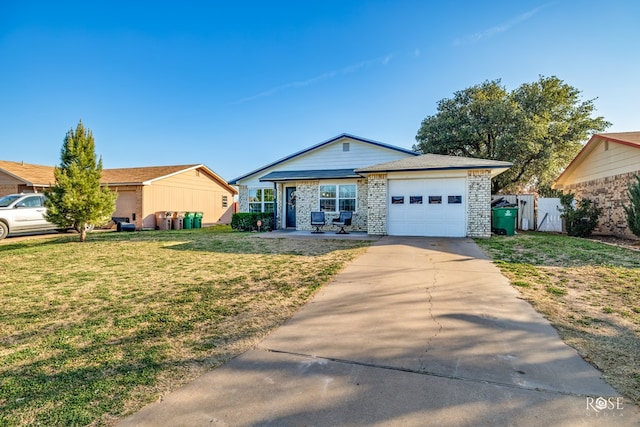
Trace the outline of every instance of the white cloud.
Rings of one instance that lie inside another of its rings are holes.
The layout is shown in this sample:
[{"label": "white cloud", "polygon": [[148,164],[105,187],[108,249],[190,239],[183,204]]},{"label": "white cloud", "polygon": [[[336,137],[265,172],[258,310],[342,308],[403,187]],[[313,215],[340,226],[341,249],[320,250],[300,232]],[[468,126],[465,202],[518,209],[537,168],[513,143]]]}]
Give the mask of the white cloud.
[{"label": "white cloud", "polygon": [[492,37],[496,35],[507,31],[516,25],[521,23],[531,18],[547,5],[542,5],[532,10],[517,16],[504,23],[490,28],[474,34],[466,38],[455,40],[453,44],[457,46],[467,44],[473,44]]},{"label": "white cloud", "polygon": [[393,54],[388,54],[388,55],[370,60],[365,61],[347,66],[341,69],[324,73],[315,77],[310,78],[306,80],[290,82],[267,90],[252,96],[247,97],[234,102],[234,104],[240,104],[261,98],[270,96],[287,89],[304,87],[319,83],[319,82],[332,79],[339,76],[356,72],[364,68],[368,68],[377,65],[386,65],[393,59]]}]

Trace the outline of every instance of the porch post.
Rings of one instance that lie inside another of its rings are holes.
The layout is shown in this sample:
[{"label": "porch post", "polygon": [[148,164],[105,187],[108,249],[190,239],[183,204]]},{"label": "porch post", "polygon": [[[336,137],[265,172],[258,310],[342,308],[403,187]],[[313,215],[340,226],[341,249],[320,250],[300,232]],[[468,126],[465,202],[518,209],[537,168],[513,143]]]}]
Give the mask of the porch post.
[{"label": "porch post", "polygon": [[273,229],[274,231],[278,229],[277,218],[278,207],[277,192],[277,183],[273,182],[274,201],[273,220]]}]

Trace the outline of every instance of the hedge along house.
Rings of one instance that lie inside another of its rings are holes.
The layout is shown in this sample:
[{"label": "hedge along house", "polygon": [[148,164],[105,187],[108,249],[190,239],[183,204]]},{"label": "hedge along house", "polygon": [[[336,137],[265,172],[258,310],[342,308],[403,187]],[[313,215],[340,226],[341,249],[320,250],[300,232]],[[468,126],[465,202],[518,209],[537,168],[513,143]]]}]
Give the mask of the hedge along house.
[{"label": "hedge along house", "polygon": [[628,185],[636,182],[634,175],[640,175],[640,132],[623,132],[621,133],[605,133],[593,135],[574,159],[555,181],[553,187],[566,193],[571,192],[579,199],[587,198],[595,202],[602,211],[595,233],[629,237],[634,237],[627,225],[626,214],[623,208],[623,204],[629,205]]},{"label": "hedge along house", "polygon": [[[135,224],[137,229],[154,229],[156,225],[156,211],[203,212],[202,224],[230,223],[234,208],[234,197],[238,192],[211,170],[202,164],[113,169],[103,169],[102,184],[117,192],[116,210],[112,216],[129,218]],[[14,162],[0,161],[0,196],[13,193],[26,192],[39,192],[55,183],[54,167]]]},{"label": "hedge along house", "polygon": [[489,237],[491,232],[491,178],[509,168],[511,163],[468,158],[433,155],[420,155],[412,151],[351,135],[342,134],[253,171],[229,182],[239,188],[239,211],[244,212],[274,212],[276,228],[288,228],[311,231],[310,214],[315,211],[324,211],[327,223],[338,216],[340,211],[353,211],[352,230],[366,232],[373,235],[401,235],[461,237],[466,236]]}]

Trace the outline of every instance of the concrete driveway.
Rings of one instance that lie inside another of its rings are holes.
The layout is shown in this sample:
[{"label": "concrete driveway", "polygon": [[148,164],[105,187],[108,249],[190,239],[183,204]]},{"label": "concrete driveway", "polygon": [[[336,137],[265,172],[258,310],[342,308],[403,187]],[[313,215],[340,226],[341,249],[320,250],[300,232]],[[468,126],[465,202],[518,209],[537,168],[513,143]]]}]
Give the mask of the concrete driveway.
[{"label": "concrete driveway", "polygon": [[640,411],[601,379],[601,373],[582,360],[573,349],[565,345],[545,319],[531,308],[470,239],[408,238],[383,237],[349,265],[307,305],[257,347],[122,421],[121,426],[433,426],[498,426],[628,426],[640,424]]}]

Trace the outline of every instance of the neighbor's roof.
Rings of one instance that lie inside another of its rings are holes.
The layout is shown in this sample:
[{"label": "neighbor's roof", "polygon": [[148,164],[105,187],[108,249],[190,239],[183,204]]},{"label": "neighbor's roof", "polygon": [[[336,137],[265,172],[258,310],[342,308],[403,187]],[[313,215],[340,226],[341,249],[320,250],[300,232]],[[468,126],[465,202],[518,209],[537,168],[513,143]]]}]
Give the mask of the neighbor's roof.
[{"label": "neighbor's roof", "polygon": [[233,185],[246,178],[278,165],[294,158],[332,143],[343,138],[347,138],[358,141],[401,152],[414,155],[418,155],[414,151],[368,139],[344,133],[337,136],[310,147],[278,160],[246,174],[229,181],[229,184]]},{"label": "neighbor's roof", "polygon": [[[237,195],[237,190],[227,184],[225,180],[220,177],[203,164],[194,164],[190,165],[158,166],[131,168],[103,169],[101,183],[113,186],[136,185],[148,185],[155,181],[194,169],[199,169],[210,175],[213,179],[233,193]],[[38,186],[47,186],[55,184],[54,167],[50,166],[34,165],[20,162],[0,161],[0,171],[6,173],[23,182],[27,185]]]},{"label": "neighbor's roof", "polygon": [[355,173],[353,169],[335,169],[331,170],[315,170],[293,171],[274,171],[260,178],[260,181],[275,182],[289,181],[306,180],[333,179],[362,178],[359,174]]},{"label": "neighbor's roof", "polygon": [[103,169],[102,178],[102,182],[111,186],[138,185],[149,185],[155,181],[163,179],[191,170],[197,169],[203,171],[216,181],[234,194],[237,194],[237,190],[229,185],[224,180],[203,164],[192,164],[190,165],[156,166],[132,168]]},{"label": "neighbor's roof", "polygon": [[37,165],[20,162],[4,161],[0,160],[0,172],[3,172],[22,182],[27,185],[34,186],[49,186],[55,182],[54,172],[54,168],[50,166]]},{"label": "neighbor's roof", "polygon": [[393,172],[408,171],[447,170],[458,169],[491,169],[495,171],[494,175],[504,172],[512,166],[510,162],[473,158],[432,154],[425,154],[415,157],[411,157],[394,161],[357,169],[354,172],[359,173]]},{"label": "neighbor's roof", "polygon": [[147,185],[159,179],[163,179],[182,172],[202,166],[197,164],[189,165],[155,166],[145,167],[127,168],[103,169],[102,178],[103,183],[111,185]]},{"label": "neighbor's roof", "polygon": [[559,176],[555,181],[553,185],[555,186],[562,183],[589,155],[595,148],[599,141],[608,141],[636,148],[640,148],[640,131],[636,131],[634,132],[602,133],[598,134],[594,134],[567,167]]},{"label": "neighbor's roof", "polygon": [[607,133],[595,134],[594,137],[598,137],[602,139],[623,144],[640,148],[640,131],[633,132],[629,132]]}]

